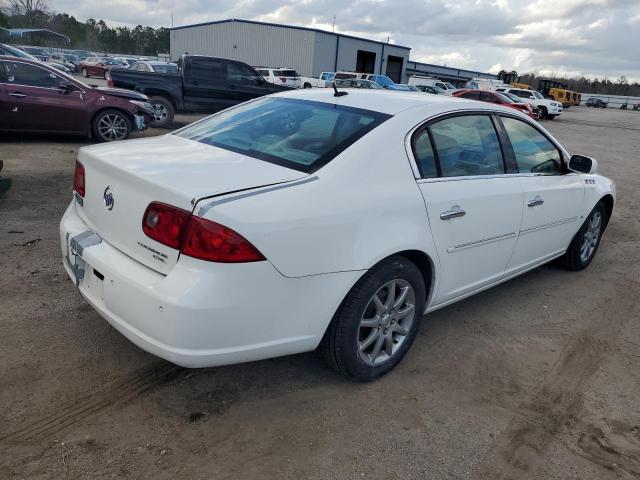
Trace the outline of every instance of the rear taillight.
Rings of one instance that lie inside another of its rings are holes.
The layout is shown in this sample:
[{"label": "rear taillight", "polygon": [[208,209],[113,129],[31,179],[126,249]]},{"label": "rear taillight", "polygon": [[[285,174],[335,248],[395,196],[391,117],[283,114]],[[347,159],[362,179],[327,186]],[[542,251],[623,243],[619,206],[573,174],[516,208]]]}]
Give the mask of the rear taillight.
[{"label": "rear taillight", "polygon": [[85,171],[84,167],[80,162],[76,161],[75,166],[73,185],[73,190],[79,195],[84,198],[85,194]]},{"label": "rear taillight", "polygon": [[114,87],[114,84],[112,78],[109,76],[107,80],[107,86],[110,87]]},{"label": "rear taillight", "polygon": [[185,210],[165,204],[157,202],[152,202],[147,208],[143,217],[142,228],[144,233],[149,237],[163,244],[175,249],[179,249],[182,238],[191,213]]},{"label": "rear taillight", "polygon": [[144,233],[151,238],[172,248],[179,249],[182,254],[203,260],[222,263],[240,263],[261,261],[265,260],[264,256],[247,240],[235,231],[212,221],[191,215],[188,211],[158,202],[152,202],[147,208],[144,215],[142,225]]}]

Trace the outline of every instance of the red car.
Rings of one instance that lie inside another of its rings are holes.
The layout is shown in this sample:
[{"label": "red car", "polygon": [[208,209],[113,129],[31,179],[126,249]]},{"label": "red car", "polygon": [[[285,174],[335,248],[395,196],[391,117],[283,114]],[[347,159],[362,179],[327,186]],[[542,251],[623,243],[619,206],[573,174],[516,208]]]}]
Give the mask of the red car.
[{"label": "red car", "polygon": [[89,136],[99,141],[112,141],[126,139],[132,131],[146,129],[153,111],[146,96],[137,92],[110,88],[91,87],[39,61],[7,56],[0,56],[0,131],[39,132],[67,133]]},{"label": "red car", "polygon": [[455,92],[451,95],[468,99],[482,101],[489,103],[503,105],[520,111],[535,119],[536,117],[530,104],[522,102],[516,102],[500,92],[493,92],[480,90],[466,89]]},{"label": "red car", "polygon": [[93,76],[104,78],[107,79],[107,72],[111,69],[124,69],[128,68],[128,64],[123,61],[108,57],[89,57],[82,61],[79,66],[81,74],[86,78]]}]

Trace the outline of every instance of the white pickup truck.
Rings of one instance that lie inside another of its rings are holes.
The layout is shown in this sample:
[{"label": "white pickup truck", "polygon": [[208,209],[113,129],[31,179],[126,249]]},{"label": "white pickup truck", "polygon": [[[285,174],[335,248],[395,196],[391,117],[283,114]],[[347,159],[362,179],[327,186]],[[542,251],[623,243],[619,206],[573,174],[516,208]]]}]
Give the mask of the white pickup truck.
[{"label": "white pickup truck", "polygon": [[561,114],[563,110],[562,103],[553,100],[547,99],[540,93],[534,90],[523,89],[506,86],[506,87],[497,88],[496,91],[509,93],[521,98],[526,102],[538,108],[539,118],[550,119],[550,120]]},{"label": "white pickup truck", "polygon": [[301,77],[301,87],[304,88],[320,87],[323,88],[329,85],[329,84],[333,79],[335,72],[322,72],[318,78],[312,77]]}]

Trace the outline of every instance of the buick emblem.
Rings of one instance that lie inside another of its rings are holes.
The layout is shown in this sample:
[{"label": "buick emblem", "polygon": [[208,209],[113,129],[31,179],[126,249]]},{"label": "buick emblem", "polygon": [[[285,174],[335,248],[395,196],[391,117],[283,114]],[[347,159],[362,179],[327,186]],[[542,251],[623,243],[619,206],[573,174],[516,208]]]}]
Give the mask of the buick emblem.
[{"label": "buick emblem", "polygon": [[114,198],[112,190],[110,186],[107,186],[104,191],[103,198],[104,204],[107,210],[111,211],[113,209],[115,201]]}]

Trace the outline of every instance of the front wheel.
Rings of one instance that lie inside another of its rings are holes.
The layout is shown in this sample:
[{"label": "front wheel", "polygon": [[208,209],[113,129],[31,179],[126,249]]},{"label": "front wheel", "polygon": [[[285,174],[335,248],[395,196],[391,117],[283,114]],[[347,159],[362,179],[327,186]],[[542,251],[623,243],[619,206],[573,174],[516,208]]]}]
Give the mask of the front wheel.
[{"label": "front wheel", "polygon": [[346,297],[325,333],[321,347],[327,363],[336,371],[350,380],[359,381],[371,381],[389,372],[401,361],[415,338],[424,309],[426,296],[424,280],[420,271],[412,262],[401,256],[393,256],[375,266],[359,280]]},{"label": "front wheel", "polygon": [[541,106],[543,107],[539,107],[538,112],[537,118],[540,119],[544,119],[548,118],[548,112],[546,108],[547,107]]},{"label": "front wheel", "polygon": [[578,271],[586,268],[591,262],[599,246],[602,235],[604,231],[606,220],[606,208],[601,200],[591,212],[580,229],[574,237],[566,253],[560,258],[560,262],[567,268],[574,271]]},{"label": "front wheel", "polygon": [[127,116],[121,111],[113,109],[108,109],[99,113],[94,119],[92,125],[92,129],[94,138],[101,142],[109,142],[123,140],[127,139],[132,129],[131,122]]}]

